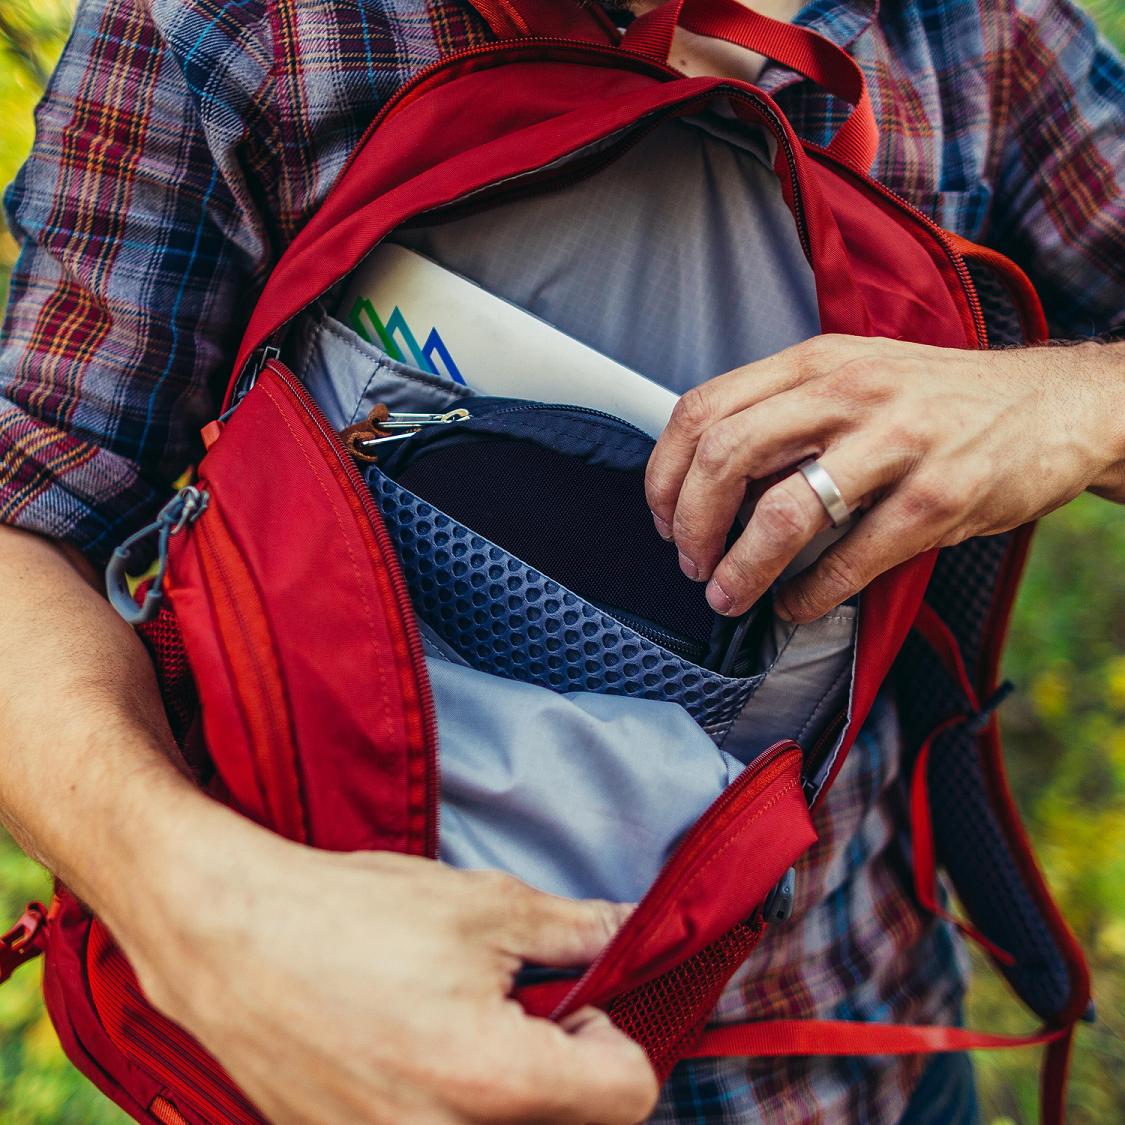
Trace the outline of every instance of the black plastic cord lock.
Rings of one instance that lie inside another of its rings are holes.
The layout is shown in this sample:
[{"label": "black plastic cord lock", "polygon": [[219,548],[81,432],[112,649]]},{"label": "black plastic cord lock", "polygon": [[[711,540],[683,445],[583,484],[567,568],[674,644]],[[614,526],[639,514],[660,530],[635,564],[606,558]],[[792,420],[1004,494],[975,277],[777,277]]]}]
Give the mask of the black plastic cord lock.
[{"label": "black plastic cord lock", "polygon": [[984,702],[979,709],[966,720],[965,729],[972,734],[978,734],[984,731],[991,721],[992,717],[999,707],[1015,690],[1015,686],[1010,680],[1004,680]]}]

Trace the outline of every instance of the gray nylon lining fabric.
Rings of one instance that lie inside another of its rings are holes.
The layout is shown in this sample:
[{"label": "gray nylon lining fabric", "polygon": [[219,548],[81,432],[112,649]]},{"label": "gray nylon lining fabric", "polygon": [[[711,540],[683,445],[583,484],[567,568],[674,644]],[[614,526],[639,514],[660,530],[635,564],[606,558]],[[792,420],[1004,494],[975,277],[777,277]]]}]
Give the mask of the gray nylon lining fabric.
[{"label": "gray nylon lining fabric", "polygon": [[[777,630],[760,658],[765,677],[743,711],[724,717],[721,748],[680,704],[616,693],[598,678],[561,685],[522,682],[470,667],[415,598],[424,628],[437,715],[442,767],[441,858],[459,867],[499,867],[555,894],[634,901],[643,895],[678,840],[748,762],[780,737],[804,737],[806,746],[849,699],[855,614],[846,608],[811,627]],[[442,225],[396,232],[393,237],[677,392],[819,332],[813,280],[758,135],[737,135],[729,122],[713,118],[665,124],[591,179]],[[383,401],[395,410],[437,410],[472,396],[465,388],[390,359],[326,312],[332,300],[302,320],[291,343],[291,361],[335,427],[344,427]],[[411,520],[389,514],[398,531],[408,546]],[[413,575],[412,596],[425,586]]]},{"label": "gray nylon lining fabric", "polygon": [[458,221],[395,232],[392,240],[427,256],[566,331],[589,346],[679,393],[723,372],[774,353],[819,332],[815,284],[777,180],[763,157],[761,135],[713,115],[685,122],[672,121],[650,133],[608,169],[563,190],[525,198]]}]

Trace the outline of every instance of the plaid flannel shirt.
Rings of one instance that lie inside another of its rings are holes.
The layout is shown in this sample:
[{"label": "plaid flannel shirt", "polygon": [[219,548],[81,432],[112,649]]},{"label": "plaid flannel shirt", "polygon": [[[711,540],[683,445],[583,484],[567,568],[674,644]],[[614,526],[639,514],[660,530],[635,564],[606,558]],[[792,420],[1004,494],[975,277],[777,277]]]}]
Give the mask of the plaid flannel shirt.
[{"label": "plaid flannel shirt", "polygon": [[[10,228],[21,245],[0,347],[0,520],[73,542],[99,561],[166,498],[170,485],[199,455],[198,426],[211,417],[256,294],[285,245],[318,207],[368,121],[396,87],[444,52],[488,38],[480,19],[459,0],[82,0],[71,39],[37,113],[37,144],[6,198]],[[1070,0],[883,0],[813,0],[797,17],[850,49],[868,76],[881,133],[875,175],[946,227],[998,248],[1022,263],[1044,296],[1057,336],[1099,335],[1120,325],[1125,305],[1125,72],[1119,59]],[[957,945],[945,926],[921,915],[910,892],[907,827],[893,705],[882,698],[816,820],[821,840],[801,863],[798,905],[790,924],[777,926],[725,993],[715,1018],[810,1017],[910,1021],[955,1019],[964,985]],[[676,1069],[656,1114],[657,1121],[888,1122],[898,1119],[923,1065],[918,1059],[698,1060]],[[804,136],[825,143],[842,120],[844,107],[782,67],[771,64],[760,78]]]}]

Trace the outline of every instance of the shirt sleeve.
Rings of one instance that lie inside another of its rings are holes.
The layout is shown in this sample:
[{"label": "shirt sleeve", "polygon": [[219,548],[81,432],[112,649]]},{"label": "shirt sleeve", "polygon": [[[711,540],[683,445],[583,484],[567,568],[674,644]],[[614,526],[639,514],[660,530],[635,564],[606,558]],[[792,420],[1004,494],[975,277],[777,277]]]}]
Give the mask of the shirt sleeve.
[{"label": "shirt sleeve", "polygon": [[210,415],[271,258],[271,240],[241,169],[253,166],[247,121],[260,119],[271,71],[248,4],[231,6],[219,58],[194,58],[164,41],[147,0],[82,0],[68,44],[37,113],[34,151],[5,196],[8,224],[21,249],[12,279],[0,353],[0,520],[73,543],[98,562],[166,500],[171,484],[199,454],[198,428]]},{"label": "shirt sleeve", "polygon": [[1072,340],[1119,332],[1125,325],[1125,67],[1120,56],[1098,33],[1091,19],[1069,0],[1018,0],[1015,7],[1008,123],[1000,161],[990,242],[1022,265],[1042,295],[1054,336]]}]

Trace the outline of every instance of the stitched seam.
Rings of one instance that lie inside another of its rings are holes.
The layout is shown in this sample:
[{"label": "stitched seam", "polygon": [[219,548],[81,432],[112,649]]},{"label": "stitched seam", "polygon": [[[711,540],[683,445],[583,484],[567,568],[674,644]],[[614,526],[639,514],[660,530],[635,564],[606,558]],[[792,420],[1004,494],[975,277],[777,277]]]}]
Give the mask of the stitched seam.
[{"label": "stitched seam", "polygon": [[319,325],[319,331],[329,333],[336,340],[367,362],[390,371],[404,379],[432,389],[449,392],[451,401],[471,397],[472,393],[468,388],[459,388],[438,376],[394,359],[383,350],[357,337],[345,324],[325,313]]},{"label": "stitched seam", "polygon": [[[263,391],[270,400],[282,421],[294,439],[324,496],[328,501],[337,525],[343,536],[356,583],[368,622],[375,628],[375,618],[363,584],[360,568],[339,512],[305,447],[307,436],[298,434],[285,416],[281,406],[268,385],[263,385]],[[394,724],[391,713],[386,673],[380,659],[375,659],[375,664],[382,689],[379,694],[383,707],[383,719],[388,738],[393,740]],[[379,653],[371,632],[365,631],[364,635],[373,654],[378,657]]]},{"label": "stitched seam", "polygon": [[[688,880],[681,885],[677,897],[682,897],[688,890],[707,870],[711,866],[720,859],[727,850],[775,805],[791,792],[799,787],[798,780],[791,780],[775,793],[773,797],[764,805],[728,839],[726,843],[703,864],[696,869]],[[669,924],[667,916],[636,950],[637,956],[643,956],[657,938],[661,936]]]}]

